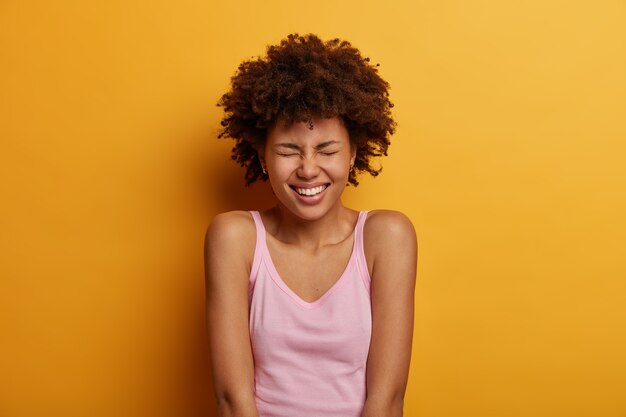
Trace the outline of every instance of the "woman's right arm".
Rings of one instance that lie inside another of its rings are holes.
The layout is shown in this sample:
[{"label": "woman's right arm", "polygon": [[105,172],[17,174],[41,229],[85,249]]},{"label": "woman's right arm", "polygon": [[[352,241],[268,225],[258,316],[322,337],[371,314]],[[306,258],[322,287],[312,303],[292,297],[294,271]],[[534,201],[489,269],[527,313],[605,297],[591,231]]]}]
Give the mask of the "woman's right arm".
[{"label": "woman's right arm", "polygon": [[254,400],[254,367],[248,327],[248,297],[250,268],[254,251],[256,234],[253,221],[248,213],[240,211],[223,213],[216,216],[208,228],[205,237],[205,268],[208,334],[214,385],[219,417],[259,417]]}]

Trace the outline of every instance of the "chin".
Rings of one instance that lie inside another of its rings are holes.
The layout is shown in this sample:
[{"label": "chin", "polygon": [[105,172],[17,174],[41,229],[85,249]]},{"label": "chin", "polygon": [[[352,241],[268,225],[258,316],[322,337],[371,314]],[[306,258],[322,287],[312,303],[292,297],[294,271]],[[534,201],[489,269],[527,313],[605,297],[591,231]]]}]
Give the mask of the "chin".
[{"label": "chin", "polygon": [[299,218],[303,220],[309,221],[313,221],[318,220],[322,218],[330,212],[334,210],[339,203],[340,205],[340,201],[336,201],[334,204],[330,205],[326,204],[322,204],[314,206],[303,206],[296,203],[290,202],[288,205],[281,201],[281,204],[286,211]]}]

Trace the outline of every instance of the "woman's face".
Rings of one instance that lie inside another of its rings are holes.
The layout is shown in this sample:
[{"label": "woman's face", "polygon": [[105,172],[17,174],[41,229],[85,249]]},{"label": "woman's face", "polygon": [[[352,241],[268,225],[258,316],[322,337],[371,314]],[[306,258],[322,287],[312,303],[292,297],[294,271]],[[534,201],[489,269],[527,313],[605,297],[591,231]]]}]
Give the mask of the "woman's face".
[{"label": "woman's face", "polygon": [[266,168],[273,191],[278,199],[287,209],[300,218],[310,220],[318,219],[341,203],[340,198],[347,183],[350,169],[356,155],[356,150],[350,143],[348,131],[339,118],[312,118],[313,129],[309,129],[308,122],[294,123],[287,127],[281,120],[269,129],[265,147],[263,152]]}]

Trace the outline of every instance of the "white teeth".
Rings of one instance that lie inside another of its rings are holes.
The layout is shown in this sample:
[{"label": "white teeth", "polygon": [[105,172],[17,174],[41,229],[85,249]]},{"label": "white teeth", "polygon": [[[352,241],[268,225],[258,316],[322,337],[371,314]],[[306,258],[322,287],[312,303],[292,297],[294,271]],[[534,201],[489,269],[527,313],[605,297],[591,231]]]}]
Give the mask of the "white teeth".
[{"label": "white teeth", "polygon": [[295,188],[295,189],[299,194],[303,195],[312,196],[318,194],[323,191],[326,187],[325,185],[321,186],[307,189],[303,188]]}]

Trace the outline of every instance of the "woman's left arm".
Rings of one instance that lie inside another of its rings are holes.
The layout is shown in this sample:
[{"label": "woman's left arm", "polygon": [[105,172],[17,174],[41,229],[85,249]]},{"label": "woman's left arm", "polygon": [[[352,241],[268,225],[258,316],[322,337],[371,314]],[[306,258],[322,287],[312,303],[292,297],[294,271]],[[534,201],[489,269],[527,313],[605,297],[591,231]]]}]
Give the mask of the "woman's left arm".
[{"label": "woman's left arm", "polygon": [[403,213],[383,210],[371,213],[366,223],[364,233],[364,247],[366,256],[371,262],[372,336],[367,365],[367,397],[361,417],[402,417],[411,353],[414,312],[414,296],[417,262],[417,240],[415,231],[411,222]]}]

